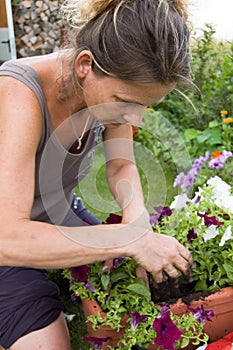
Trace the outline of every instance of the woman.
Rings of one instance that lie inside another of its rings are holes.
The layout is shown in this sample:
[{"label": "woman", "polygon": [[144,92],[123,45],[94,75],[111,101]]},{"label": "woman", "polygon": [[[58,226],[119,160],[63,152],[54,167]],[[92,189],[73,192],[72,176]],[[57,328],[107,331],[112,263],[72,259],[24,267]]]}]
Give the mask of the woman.
[{"label": "woman", "polygon": [[[63,312],[64,308],[59,298],[57,287],[47,279],[46,269],[76,266],[110,259],[124,255],[133,257],[138,263],[152,274],[156,283],[160,283],[165,276],[176,280],[178,276],[178,270],[189,278],[192,261],[189,251],[173,238],[153,233],[145,207],[139,177],[133,156],[132,137],[132,125],[140,124],[142,111],[147,105],[161,101],[179,82],[189,81],[190,73],[189,63],[187,18],[184,1],[177,0],[93,0],[88,3],[78,0],[69,0],[61,10],[73,27],[70,47],[58,53],[6,62],[0,69],[0,113],[1,117],[0,150],[1,235],[0,243],[0,344],[4,349],[19,350],[67,350],[71,349]],[[93,154],[101,134],[103,132],[107,178],[111,190],[122,210],[123,219],[121,225],[101,225],[97,219],[85,210],[79,200],[73,197],[74,188],[88,172]]]}]

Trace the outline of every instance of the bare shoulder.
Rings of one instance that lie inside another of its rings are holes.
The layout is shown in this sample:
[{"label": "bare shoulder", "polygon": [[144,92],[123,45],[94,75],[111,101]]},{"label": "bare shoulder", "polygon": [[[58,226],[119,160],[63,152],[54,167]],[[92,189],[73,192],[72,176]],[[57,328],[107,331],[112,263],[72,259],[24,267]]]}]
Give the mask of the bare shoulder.
[{"label": "bare shoulder", "polygon": [[0,76],[0,100],[1,130],[7,127],[7,129],[11,128],[13,133],[13,129],[24,127],[27,125],[27,128],[31,126],[36,127],[40,134],[41,126],[41,109],[38,100],[33,91],[22,82],[12,77],[8,76]]},{"label": "bare shoulder", "polygon": [[23,83],[16,79],[8,76],[0,77],[0,141],[1,149],[10,152],[11,150],[14,155],[14,151],[17,147],[19,158],[20,156],[20,150],[22,150],[22,154],[28,154],[29,151],[35,153],[37,147],[41,136],[42,122],[41,109],[37,98],[32,90]]}]

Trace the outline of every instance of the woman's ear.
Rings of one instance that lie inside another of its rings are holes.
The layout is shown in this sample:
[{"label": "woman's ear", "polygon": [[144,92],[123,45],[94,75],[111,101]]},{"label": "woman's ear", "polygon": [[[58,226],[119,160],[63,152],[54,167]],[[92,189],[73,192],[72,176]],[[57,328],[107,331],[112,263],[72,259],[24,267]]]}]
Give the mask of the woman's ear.
[{"label": "woman's ear", "polygon": [[93,62],[92,53],[88,50],[82,50],[77,57],[75,62],[75,66],[76,72],[79,78],[85,78],[88,73],[92,68],[92,60]]}]

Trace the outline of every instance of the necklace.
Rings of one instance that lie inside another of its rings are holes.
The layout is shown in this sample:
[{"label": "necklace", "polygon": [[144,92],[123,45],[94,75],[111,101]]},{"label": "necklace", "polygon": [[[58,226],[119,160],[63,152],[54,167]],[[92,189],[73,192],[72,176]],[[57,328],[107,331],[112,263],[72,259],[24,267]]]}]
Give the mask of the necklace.
[{"label": "necklace", "polygon": [[[84,128],[80,136],[78,138],[76,131],[76,129],[74,125],[72,115],[71,117],[71,121],[72,127],[74,131],[77,143],[76,151],[77,150],[79,150],[82,146],[82,140],[87,129],[88,124],[91,116],[89,112]],[[63,82],[63,61],[64,55],[61,55],[60,58],[60,74],[62,82]]]},{"label": "necklace", "polygon": [[87,128],[88,123],[90,119],[90,114],[89,114],[84,127],[82,133],[80,137],[79,136],[78,138],[76,134],[77,142],[77,145],[76,150],[79,150],[81,148],[82,144],[82,140]]}]

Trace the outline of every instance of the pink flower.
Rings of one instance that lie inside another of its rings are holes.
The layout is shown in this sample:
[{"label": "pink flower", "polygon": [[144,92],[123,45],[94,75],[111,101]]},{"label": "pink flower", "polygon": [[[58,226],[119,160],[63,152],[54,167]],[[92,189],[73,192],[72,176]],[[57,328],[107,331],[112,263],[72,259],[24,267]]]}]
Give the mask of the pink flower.
[{"label": "pink flower", "polygon": [[176,341],[180,339],[182,332],[173,322],[171,319],[170,314],[170,310],[168,306],[163,306],[159,314],[157,319],[153,322],[153,326],[157,333],[157,335],[155,339],[154,340],[155,344],[159,346],[163,346],[166,350],[175,350],[175,345]]}]

